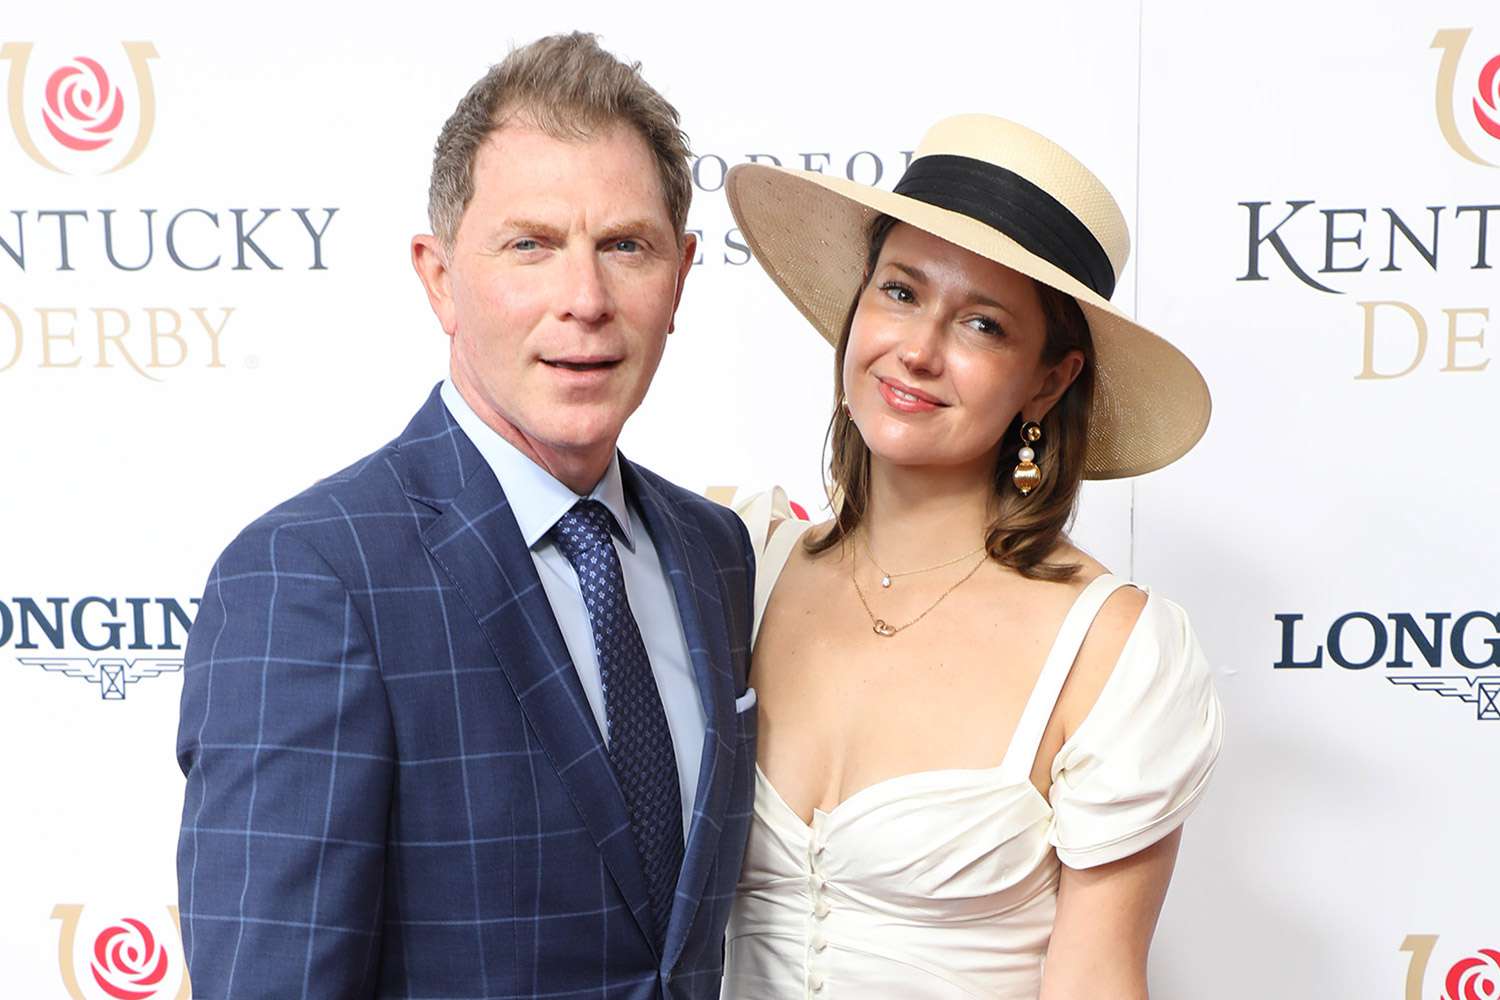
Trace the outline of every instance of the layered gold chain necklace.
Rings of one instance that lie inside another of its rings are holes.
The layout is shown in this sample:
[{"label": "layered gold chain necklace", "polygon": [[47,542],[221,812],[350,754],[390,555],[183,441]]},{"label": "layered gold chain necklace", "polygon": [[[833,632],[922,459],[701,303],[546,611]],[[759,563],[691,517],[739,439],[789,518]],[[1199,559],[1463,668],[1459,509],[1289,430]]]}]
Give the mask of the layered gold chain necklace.
[{"label": "layered gold chain necklace", "polygon": [[[873,632],[881,637],[891,637],[919,622],[946,599],[953,591],[973,577],[989,558],[987,553],[955,583],[949,587],[930,605],[913,619],[902,625],[894,626],[875,615],[858,580],[857,571],[857,548],[851,552],[851,580],[857,595],[870,620]],[[894,574],[885,573],[875,561],[874,556],[870,553],[871,564],[882,574],[881,587],[889,588],[895,577],[923,573],[952,565],[982,552],[986,546],[981,547],[949,561],[923,569]],[[870,552],[867,543],[865,551]]]}]

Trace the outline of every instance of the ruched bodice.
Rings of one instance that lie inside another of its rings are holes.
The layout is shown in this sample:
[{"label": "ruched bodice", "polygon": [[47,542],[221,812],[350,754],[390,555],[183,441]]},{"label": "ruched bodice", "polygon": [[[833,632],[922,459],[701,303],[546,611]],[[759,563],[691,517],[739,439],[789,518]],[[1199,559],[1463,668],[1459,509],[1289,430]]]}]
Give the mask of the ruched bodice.
[{"label": "ruched bodice", "polygon": [[756,803],[749,844],[730,925],[727,997],[993,997],[997,981],[1015,986],[1006,996],[1035,996],[1055,908],[1058,863],[1046,835],[1052,809],[1026,778],[1017,783],[1002,780],[995,771],[934,771],[894,778],[862,790],[829,812],[816,811],[810,827],[785,804],[764,774],[758,772]]},{"label": "ruched bodice", "polygon": [[[1221,729],[1217,699],[1181,608],[1151,594],[1095,707],[1053,760],[1050,802],[1029,780],[1041,737],[1076,654],[1100,606],[1125,581],[1106,575],[1085,586],[1059,630],[1003,759],[995,768],[922,771],[890,778],[857,791],[830,811],[814,810],[810,825],[792,809],[759,768],[748,847],[728,930],[724,996],[730,1000],[900,997],[904,1000],[948,1000],[964,997],[1036,1000],[1054,918],[1061,861],[1080,868],[1125,858],[1176,829],[1201,794],[1218,751]],[[756,627],[772,586],[805,522],[782,525],[758,561]]]}]

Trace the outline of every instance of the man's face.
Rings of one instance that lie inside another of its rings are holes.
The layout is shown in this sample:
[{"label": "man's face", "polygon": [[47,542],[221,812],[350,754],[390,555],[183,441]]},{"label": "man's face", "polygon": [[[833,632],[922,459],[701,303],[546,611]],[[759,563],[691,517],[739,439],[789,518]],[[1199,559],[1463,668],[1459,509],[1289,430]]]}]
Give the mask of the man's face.
[{"label": "man's face", "polygon": [[447,259],[431,237],[417,237],[413,252],[434,309],[451,340],[451,373],[456,386],[484,421],[574,490],[585,493],[606,467],[624,422],[641,402],[660,361],[694,251],[691,238],[678,244],[655,162],[646,142],[632,127],[612,126],[583,141],[558,140],[528,126],[510,124],[489,136],[473,162],[473,192]]}]

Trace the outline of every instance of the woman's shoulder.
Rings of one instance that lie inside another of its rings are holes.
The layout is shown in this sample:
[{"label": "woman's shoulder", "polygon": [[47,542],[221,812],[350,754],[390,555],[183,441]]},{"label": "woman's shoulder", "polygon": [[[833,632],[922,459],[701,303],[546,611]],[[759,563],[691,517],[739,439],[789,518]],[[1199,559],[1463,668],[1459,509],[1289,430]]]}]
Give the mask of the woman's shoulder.
[{"label": "woman's shoulder", "polygon": [[1185,611],[1179,605],[1157,593],[1117,577],[1096,560],[1080,552],[1069,560],[1081,568],[1069,584],[1077,595],[1104,578],[1113,586],[1091,621],[1059,701],[1059,712],[1066,734],[1074,733],[1101,701],[1130,700],[1144,687],[1182,681],[1201,661]]},{"label": "woman's shoulder", "polygon": [[1212,692],[1211,670],[1184,607],[1153,591],[1131,587],[1117,590],[1101,610],[1083,644],[1063,693],[1062,711],[1066,733],[1075,734],[1089,717],[1116,715],[1129,718],[1145,701],[1190,692]]},{"label": "woman's shoulder", "polygon": [[1103,579],[1114,585],[1094,615],[1075,667],[1083,666],[1086,673],[1089,667],[1108,673],[1108,669],[1140,622],[1148,602],[1148,592],[1129,581],[1118,577],[1104,564],[1083,550],[1069,543],[1062,543],[1049,559],[1049,563],[1076,567],[1074,574],[1065,583],[1070,593],[1070,603],[1076,604],[1087,590]]}]

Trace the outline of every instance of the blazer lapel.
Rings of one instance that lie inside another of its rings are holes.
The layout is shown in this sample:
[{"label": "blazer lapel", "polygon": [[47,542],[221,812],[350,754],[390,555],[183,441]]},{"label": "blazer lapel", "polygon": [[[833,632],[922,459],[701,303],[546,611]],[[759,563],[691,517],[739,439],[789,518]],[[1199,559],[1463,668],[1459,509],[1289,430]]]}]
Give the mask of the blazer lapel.
[{"label": "blazer lapel", "polygon": [[528,550],[497,479],[467,437],[458,431],[444,446],[450,464],[457,452],[461,466],[474,468],[460,491],[422,534],[426,547],[455,583],[478,622],[533,731],[554,766],[647,941],[654,940],[649,899],[642,864],[630,830],[627,809],[589,705]]},{"label": "blazer lapel", "polygon": [[666,941],[664,967],[672,969],[682,951],[715,860],[733,775],[735,746],[734,685],[730,647],[719,583],[706,540],[695,524],[678,517],[670,502],[622,455],[621,466],[627,489],[635,496],[669,582],[681,620],[706,718],[706,729],[692,821]]}]

